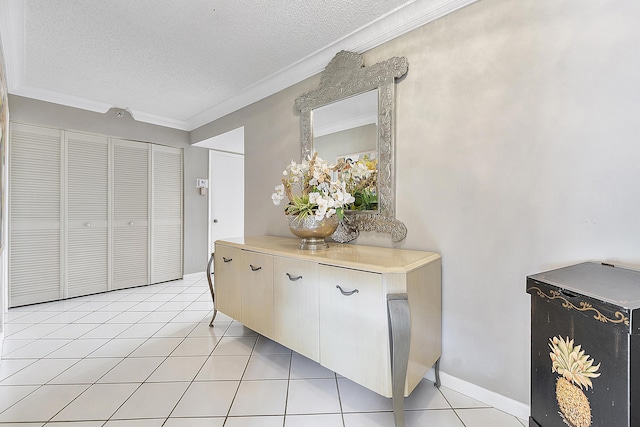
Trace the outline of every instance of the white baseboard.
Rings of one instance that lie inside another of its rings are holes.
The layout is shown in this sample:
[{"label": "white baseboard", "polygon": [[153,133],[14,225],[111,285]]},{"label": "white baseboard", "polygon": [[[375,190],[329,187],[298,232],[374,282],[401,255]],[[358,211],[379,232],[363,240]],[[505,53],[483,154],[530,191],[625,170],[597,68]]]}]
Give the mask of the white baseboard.
[{"label": "white baseboard", "polygon": [[[476,385],[452,376],[440,371],[440,375],[441,385],[455,391],[465,395],[495,408],[524,420],[529,419],[530,410],[530,406],[526,404],[504,396]],[[426,373],[425,378],[435,382],[435,372],[433,368]]]},{"label": "white baseboard", "polygon": [[192,273],[184,275],[183,276],[183,280],[188,280],[199,279],[203,277],[203,276],[206,277],[206,271],[204,271],[202,272]]}]

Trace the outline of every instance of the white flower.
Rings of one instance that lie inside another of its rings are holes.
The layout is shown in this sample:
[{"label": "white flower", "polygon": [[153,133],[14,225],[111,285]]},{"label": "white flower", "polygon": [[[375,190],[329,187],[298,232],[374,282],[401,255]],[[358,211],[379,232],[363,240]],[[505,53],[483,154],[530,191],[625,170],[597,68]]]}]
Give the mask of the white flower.
[{"label": "white flower", "polygon": [[276,205],[280,205],[280,201],[284,198],[284,185],[282,184],[278,184],[280,185],[275,186],[276,193],[272,193],[272,200],[275,206]]},{"label": "white flower", "polygon": [[283,196],[276,193],[273,193],[271,197],[272,197],[272,202],[273,200],[274,205],[280,205],[281,200],[284,198]]},{"label": "white flower", "polygon": [[361,177],[366,178],[371,175],[372,171],[368,169],[368,167],[363,162],[359,161],[357,162],[356,162],[351,171],[352,175],[359,178]]},{"label": "white flower", "polygon": [[320,197],[320,193],[314,192],[313,192],[309,194],[309,203],[312,204],[317,204],[318,198]]},{"label": "white flower", "polygon": [[344,194],[344,204],[348,204],[347,205],[355,202],[355,197],[354,197],[349,193],[348,192]]},{"label": "white flower", "polygon": [[297,164],[296,162],[292,160],[289,167],[290,172],[295,175],[300,174],[301,170],[301,165]]},{"label": "white flower", "polygon": [[336,204],[335,203],[334,199],[329,197],[318,197],[317,201],[318,207],[319,210],[323,210],[326,213],[327,209],[332,207]]}]

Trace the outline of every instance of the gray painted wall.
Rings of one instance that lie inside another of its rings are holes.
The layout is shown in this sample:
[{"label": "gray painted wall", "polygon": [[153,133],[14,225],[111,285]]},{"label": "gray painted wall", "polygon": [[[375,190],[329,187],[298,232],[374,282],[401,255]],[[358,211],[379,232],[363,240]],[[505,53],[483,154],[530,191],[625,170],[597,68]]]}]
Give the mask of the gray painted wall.
[{"label": "gray painted wall", "polygon": [[22,97],[10,96],[11,120],[26,123],[69,130],[81,131],[128,139],[184,148],[184,211],[183,215],[184,247],[184,262],[183,273],[187,274],[205,271],[208,258],[207,253],[207,198],[199,195],[195,187],[196,178],[206,178],[208,174],[208,149],[189,146],[189,132],[134,121],[128,114],[121,118],[117,118],[115,109],[102,114]]},{"label": "gray painted wall", "polygon": [[[640,223],[637,219],[640,203],[637,195],[640,121],[636,118],[640,105],[640,57],[634,54],[640,35],[640,3],[605,1],[483,0],[363,54],[367,65],[395,56],[407,56],[410,70],[397,87],[397,216],[407,224],[408,236],[400,247],[439,251],[443,257],[443,342],[442,371],[521,402],[529,402],[529,297],[525,292],[525,277],[530,274],[587,260],[599,260],[640,268]],[[298,117],[293,114],[294,98],[318,85],[318,75],[190,133],[193,142],[245,125],[246,235],[289,235],[281,208],[272,205],[270,196],[286,163],[300,157]],[[388,236],[362,236],[357,243],[391,246]]]},{"label": "gray painted wall", "polygon": [[184,273],[188,274],[206,271],[208,259],[208,197],[201,196],[196,186],[196,178],[208,179],[209,157],[209,150],[205,148],[194,147],[184,149],[184,197],[185,201],[183,214],[185,238],[184,243]]}]

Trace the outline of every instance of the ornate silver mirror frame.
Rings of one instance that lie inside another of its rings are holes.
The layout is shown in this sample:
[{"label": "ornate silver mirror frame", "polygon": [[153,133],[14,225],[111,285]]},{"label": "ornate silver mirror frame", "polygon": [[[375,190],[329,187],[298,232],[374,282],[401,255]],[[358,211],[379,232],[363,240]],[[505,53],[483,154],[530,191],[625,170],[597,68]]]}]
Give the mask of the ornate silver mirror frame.
[{"label": "ornate silver mirror frame", "polygon": [[356,239],[361,231],[374,231],[390,233],[394,242],[402,241],[406,236],[407,230],[405,225],[395,218],[395,164],[394,160],[395,94],[395,79],[404,76],[409,68],[406,57],[394,57],[365,68],[362,56],[353,52],[339,51],[323,71],[319,87],[298,97],[295,102],[295,109],[300,112],[301,126],[302,159],[306,158],[313,150],[312,110],[374,89],[378,91],[378,180],[377,184],[378,198],[378,211],[349,211],[335,233],[331,236],[333,240],[344,243]]}]

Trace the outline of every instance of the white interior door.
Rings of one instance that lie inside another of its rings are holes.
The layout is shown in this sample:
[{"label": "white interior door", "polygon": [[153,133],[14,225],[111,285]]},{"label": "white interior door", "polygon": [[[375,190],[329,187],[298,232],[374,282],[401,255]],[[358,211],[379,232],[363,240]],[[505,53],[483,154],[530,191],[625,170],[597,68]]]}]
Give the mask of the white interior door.
[{"label": "white interior door", "polygon": [[209,173],[210,189],[209,201],[210,205],[209,229],[210,237],[209,241],[210,253],[213,249],[213,243],[219,239],[235,237],[240,237],[244,235],[244,155],[210,150],[210,169]]}]

